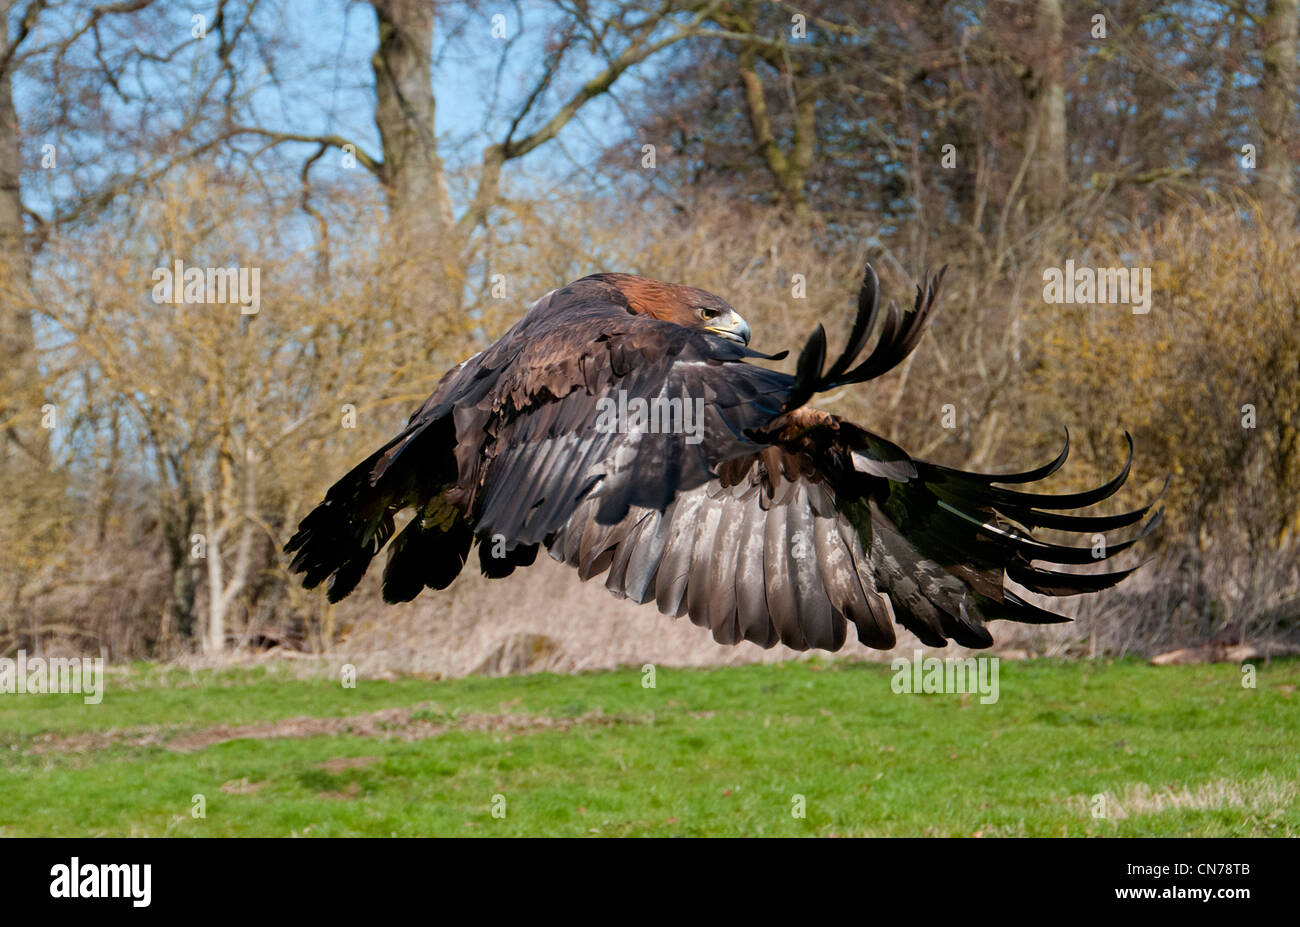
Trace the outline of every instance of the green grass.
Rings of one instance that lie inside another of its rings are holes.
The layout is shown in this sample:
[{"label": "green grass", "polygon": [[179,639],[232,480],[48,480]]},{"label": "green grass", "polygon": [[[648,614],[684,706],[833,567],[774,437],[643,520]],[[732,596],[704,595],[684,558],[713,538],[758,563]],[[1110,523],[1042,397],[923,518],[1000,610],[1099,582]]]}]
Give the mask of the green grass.
[{"label": "green grass", "polygon": [[[1256,688],[1243,688],[1238,666],[1151,667],[1142,663],[1001,663],[1000,700],[983,706],[976,696],[893,694],[889,666],[829,662],[694,670],[658,669],[656,689],[643,689],[639,670],[501,679],[359,681],[356,688],[264,671],[185,672],[141,666],[111,676],[102,705],[88,706],[77,696],[0,696],[0,835],[928,835],[1299,835],[1300,827],[1300,661],[1260,666]],[[222,725],[358,715],[392,707],[404,718],[371,733],[226,740],[187,753],[167,748],[167,739]],[[129,740],[144,726],[155,726],[163,743],[143,746]],[[511,715],[513,729],[479,729],[495,715]],[[205,817],[191,815],[195,795],[203,795]],[[504,817],[493,817],[494,796],[504,796]],[[804,797],[805,817],[793,816],[798,796]]]}]

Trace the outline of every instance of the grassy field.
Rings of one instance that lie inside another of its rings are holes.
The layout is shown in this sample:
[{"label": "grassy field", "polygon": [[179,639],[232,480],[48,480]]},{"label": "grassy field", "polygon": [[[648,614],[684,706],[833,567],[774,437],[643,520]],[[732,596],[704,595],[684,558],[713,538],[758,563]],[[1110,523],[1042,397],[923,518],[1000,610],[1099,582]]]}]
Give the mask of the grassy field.
[{"label": "grassy field", "polygon": [[644,688],[640,671],[493,679],[361,681],[353,688],[261,669],[193,673],[144,665],[110,677],[102,705],[85,705],[79,696],[0,696],[0,834],[7,835],[1281,835],[1300,835],[1300,661],[1280,661],[1259,668],[1256,688],[1245,688],[1235,665],[1153,668],[1141,663],[1002,662],[999,701],[981,705],[978,696],[894,694],[889,666],[819,662],[697,670],[658,669],[654,688]]}]

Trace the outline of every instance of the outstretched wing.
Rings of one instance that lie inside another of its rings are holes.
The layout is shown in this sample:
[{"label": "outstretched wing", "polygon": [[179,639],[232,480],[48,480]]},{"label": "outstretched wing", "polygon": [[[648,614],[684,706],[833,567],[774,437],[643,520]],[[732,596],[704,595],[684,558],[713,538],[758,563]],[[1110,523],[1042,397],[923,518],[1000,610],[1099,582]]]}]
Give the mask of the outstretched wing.
[{"label": "outstretched wing", "polygon": [[[532,562],[537,547],[568,520],[578,503],[599,483],[605,520],[616,521],[633,505],[665,507],[677,492],[703,485],[720,460],[762,447],[746,434],[776,416],[788,394],[789,375],[739,363],[747,357],[768,357],[720,338],[633,312],[618,289],[597,278],[586,278],[541,298],[495,345],[449,372],[433,395],[412,416],[405,429],[331,487],[324,501],[306,516],[284,549],[293,556],[289,566],[310,589],[326,581],[331,602],[349,595],[382,547],[389,545],[383,590],[387,602],[410,601],[424,588],[445,588],[458,574],[478,538],[483,573],[499,577]],[[654,415],[669,409],[669,427],[621,427],[628,403],[655,401]],[[722,366],[745,369],[744,375],[719,379],[710,374]],[[399,518],[405,510],[412,518],[399,530]],[[692,430],[682,427],[690,413]]]},{"label": "outstretched wing", "polygon": [[859,470],[877,466],[870,435],[835,417],[804,413],[790,416],[775,447],[725,463],[718,479],[678,495],[663,512],[636,507],[614,526],[600,523],[598,490],[586,499],[548,546],[552,556],[577,568],[583,580],[605,573],[609,591],[639,602],[655,601],[660,611],[709,628],[721,644],[746,640],[768,647],[780,642],[795,649],[839,650],[852,623],[862,644],[886,650],[895,644],[895,620],[933,647],[951,640],[973,649],[990,645],[987,622],[999,618],[1034,624],[1068,620],[1024,601],[1005,581],[1048,596],[1066,596],[1112,587],[1132,570],[1072,574],[1054,567],[1097,562],[1120,554],[1156,527],[1158,512],[1132,537],[1105,546],[1054,544],[1033,537],[1033,526],[1090,536],[1139,524],[1151,506],[1109,517],[1065,513],[1114,495],[1128,474],[1128,464],[1116,478],[1088,493],[1052,495],[1011,490],[997,484],[1032,482],[1057,470],[1069,448],[1046,468],[1003,477],[966,473],[915,460],[917,476],[900,482]]}]

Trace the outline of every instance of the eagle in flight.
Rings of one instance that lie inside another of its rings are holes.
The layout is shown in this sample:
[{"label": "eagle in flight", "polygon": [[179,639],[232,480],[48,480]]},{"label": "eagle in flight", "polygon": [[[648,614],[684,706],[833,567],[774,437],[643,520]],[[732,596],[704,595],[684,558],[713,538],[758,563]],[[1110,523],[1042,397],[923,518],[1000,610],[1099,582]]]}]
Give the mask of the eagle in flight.
[{"label": "eagle in flight", "polygon": [[[545,295],[495,343],[452,369],[400,432],[333,485],[284,548],[309,589],[326,581],[331,603],[350,594],[381,549],[388,546],[381,591],[387,603],[411,601],[426,587],[443,590],[456,578],[477,542],[480,569],[490,578],[533,564],[540,545],[586,580],[603,574],[609,591],[710,629],[717,642],[838,650],[852,623],[862,644],[884,650],[896,645],[896,621],[929,646],[989,647],[993,618],[1038,624],[1069,620],[1019,597],[1006,581],[1045,596],[1067,596],[1109,588],[1133,571],[1071,573],[1058,566],[1091,564],[1123,552],[1156,527],[1158,511],[1130,539],[1097,545],[1091,536],[1143,523],[1151,506],[1116,515],[1066,514],[1112,497],[1129,475],[1134,445],[1128,435],[1128,461],[1114,478],[1093,490],[1051,495],[1012,488],[1041,481],[1064,464],[1070,441],[1053,462],[1026,472],[996,475],[965,472],[911,457],[897,445],[841,418],[806,406],[815,394],[880,377],[917,346],[933,310],[943,273],[921,283],[912,310],[880,309],[878,276],[867,266],[847,347],[828,367],[826,331],[819,325],[801,352],[793,375],[750,363],[783,358],[751,350],[749,326],[725,300],[700,289],[617,273],[591,275]],[[1035,528],[1088,535],[1084,545],[1051,543],[1034,535]],[[881,331],[870,353],[864,351],[878,323]]]}]

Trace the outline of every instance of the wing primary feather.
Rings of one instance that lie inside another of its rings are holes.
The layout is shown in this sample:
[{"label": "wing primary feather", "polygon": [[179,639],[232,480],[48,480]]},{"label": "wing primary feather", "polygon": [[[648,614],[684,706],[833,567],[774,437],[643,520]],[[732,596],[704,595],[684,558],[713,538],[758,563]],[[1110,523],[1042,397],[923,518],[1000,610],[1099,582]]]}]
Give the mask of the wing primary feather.
[{"label": "wing primary feather", "polygon": [[764,558],[766,513],[760,504],[761,495],[756,492],[750,494],[745,502],[743,526],[741,532],[741,544],[737,552],[733,579],[737,606],[737,622],[742,638],[766,649],[775,645],[780,639],[779,632],[771,617],[767,603]]},{"label": "wing primary feather", "polygon": [[655,582],[655,594],[657,606],[662,614],[681,617],[696,533],[695,519],[703,500],[700,494],[686,494],[680,498],[673,517],[668,526],[666,543]]},{"label": "wing primary feather", "polygon": [[768,509],[764,532],[764,551],[763,555],[764,585],[768,611],[782,643],[796,650],[806,650],[809,646],[799,625],[798,610],[791,573],[789,542],[787,531],[788,506],[774,505]]},{"label": "wing primary feather", "polygon": [[824,379],[829,382],[837,381],[862,352],[879,316],[879,280],[874,270],[869,263],[865,269],[863,282],[859,292],[857,313],[845,350],[826,373]]},{"label": "wing primary feather", "polygon": [[686,594],[686,609],[692,623],[702,627],[711,627],[710,606],[712,564],[716,541],[723,514],[723,498],[709,495],[705,488],[695,491],[704,497],[697,517],[697,532],[692,551]]},{"label": "wing primary feather", "polygon": [[816,557],[815,516],[805,487],[802,484],[787,509],[787,528],[790,576],[795,597],[797,618],[802,637],[810,647],[832,651],[838,651],[845,641],[846,627],[842,615],[834,612],[822,581]]},{"label": "wing primary feather", "polygon": [[739,625],[735,586],[737,561],[743,537],[742,532],[745,523],[746,507],[726,490],[722,490],[730,505],[724,508],[711,551],[708,578],[709,597],[708,601],[709,623],[715,640],[721,644],[734,644],[743,639]]}]

